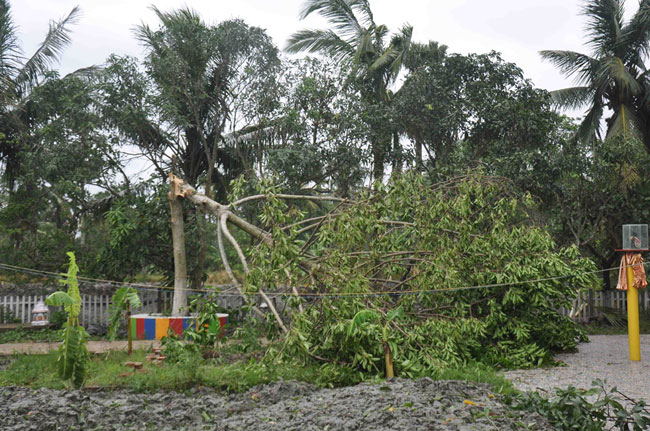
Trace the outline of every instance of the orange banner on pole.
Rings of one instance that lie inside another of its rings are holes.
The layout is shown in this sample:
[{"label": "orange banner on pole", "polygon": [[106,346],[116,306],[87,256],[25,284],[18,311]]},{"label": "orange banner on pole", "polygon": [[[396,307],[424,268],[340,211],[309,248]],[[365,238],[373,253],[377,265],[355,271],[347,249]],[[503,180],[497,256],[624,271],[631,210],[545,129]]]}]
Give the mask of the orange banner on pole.
[{"label": "orange banner on pole", "polygon": [[628,290],[628,283],[626,273],[626,267],[632,267],[634,278],[634,287],[638,289],[646,288],[647,284],[645,271],[641,254],[637,253],[624,253],[621,260],[617,288],[619,290]]}]

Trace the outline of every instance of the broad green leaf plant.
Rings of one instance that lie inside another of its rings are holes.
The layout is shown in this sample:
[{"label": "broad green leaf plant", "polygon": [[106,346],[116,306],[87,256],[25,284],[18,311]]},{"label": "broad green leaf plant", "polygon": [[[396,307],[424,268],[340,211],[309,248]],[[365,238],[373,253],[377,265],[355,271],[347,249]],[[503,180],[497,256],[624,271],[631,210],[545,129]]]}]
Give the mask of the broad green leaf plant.
[{"label": "broad green leaf plant", "polygon": [[[385,357],[385,378],[394,378],[394,368],[392,352],[396,347],[391,348],[390,331],[390,325],[391,321],[403,316],[403,309],[401,306],[389,311],[385,316],[385,322],[382,328],[382,345]],[[360,311],[351,319],[348,331],[349,337],[354,337],[355,331],[361,328],[364,324],[379,321],[381,320],[381,315],[376,311],[372,309],[365,309]]]},{"label": "broad green leaf plant", "polygon": [[109,314],[109,338],[112,342],[115,339],[121,322],[126,321],[127,334],[128,340],[128,354],[132,354],[132,339],[133,335],[129,325],[132,310],[141,307],[141,301],[136,289],[131,287],[124,286],[118,289],[114,294],[111,301],[112,302]]},{"label": "broad green leaf plant", "polygon": [[65,278],[59,282],[68,287],[67,292],[57,291],[48,296],[46,300],[47,305],[56,306],[63,306],[68,317],[63,329],[63,341],[59,349],[58,368],[59,377],[76,388],[82,387],[86,377],[87,371],[88,353],[85,346],[88,335],[84,328],[79,324],[79,316],[81,309],[81,299],[78,286],[77,275],[79,269],[73,252],[68,252],[69,262],[68,272],[61,275]]}]

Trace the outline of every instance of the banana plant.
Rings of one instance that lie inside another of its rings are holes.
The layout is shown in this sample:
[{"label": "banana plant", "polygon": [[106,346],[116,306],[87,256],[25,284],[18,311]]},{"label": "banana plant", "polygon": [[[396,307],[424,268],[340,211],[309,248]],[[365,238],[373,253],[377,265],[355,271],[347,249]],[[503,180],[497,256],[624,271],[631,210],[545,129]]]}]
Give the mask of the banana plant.
[{"label": "banana plant", "polygon": [[69,261],[68,273],[62,274],[64,278],[59,282],[68,287],[67,292],[59,291],[53,293],[47,297],[46,304],[53,306],[63,306],[68,316],[63,330],[63,341],[59,348],[58,367],[58,374],[60,378],[71,383],[75,388],[79,388],[83,385],[87,372],[88,353],[85,346],[88,334],[79,322],[79,316],[81,309],[81,299],[78,286],[77,275],[79,269],[76,262],[74,253],[68,251]]},{"label": "banana plant", "polygon": [[[390,333],[390,322],[402,316],[403,314],[403,310],[401,306],[396,309],[389,311],[385,316],[385,322],[382,328],[382,344],[385,356],[385,377],[390,378],[394,377],[394,372],[392,350],[389,343]],[[372,309],[363,309],[356,313],[354,317],[351,320],[348,329],[348,336],[352,336],[354,334],[354,330],[360,328],[364,323],[375,322],[379,322],[382,320],[379,312]]]},{"label": "banana plant", "polygon": [[120,287],[114,294],[112,298],[112,303],[109,314],[109,338],[112,342],[115,338],[120,324],[124,316],[126,322],[128,343],[128,355],[130,356],[132,352],[132,339],[133,335],[129,325],[131,314],[131,310],[141,307],[141,301],[135,288],[127,287]]}]

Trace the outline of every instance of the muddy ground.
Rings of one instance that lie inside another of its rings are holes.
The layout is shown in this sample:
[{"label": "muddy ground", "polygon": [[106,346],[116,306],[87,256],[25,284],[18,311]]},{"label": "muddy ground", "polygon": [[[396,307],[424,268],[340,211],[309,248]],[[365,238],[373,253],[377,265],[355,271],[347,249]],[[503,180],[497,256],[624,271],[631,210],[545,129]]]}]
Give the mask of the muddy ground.
[{"label": "muddy ground", "polygon": [[280,382],[259,386],[240,394],[222,394],[206,388],[193,389],[185,393],[170,393],[139,394],[127,391],[65,391],[16,387],[0,387],[0,429],[17,431],[36,430],[296,430],[304,431],[315,430],[497,430],[501,431],[522,429],[551,430],[551,426],[537,414],[510,410],[500,395],[493,394],[488,385],[449,381],[436,381],[426,378],[418,381],[400,379],[374,384],[366,383],[351,387],[332,389],[319,389],[306,383]]}]

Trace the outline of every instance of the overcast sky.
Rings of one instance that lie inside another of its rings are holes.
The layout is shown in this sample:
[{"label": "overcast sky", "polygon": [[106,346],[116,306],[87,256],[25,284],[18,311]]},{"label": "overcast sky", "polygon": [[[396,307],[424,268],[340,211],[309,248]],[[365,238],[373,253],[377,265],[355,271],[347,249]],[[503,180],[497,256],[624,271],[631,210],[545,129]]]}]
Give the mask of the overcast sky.
[{"label": "overcast sky", "polygon": [[[551,90],[571,85],[552,66],[541,61],[538,52],[543,49],[565,49],[588,51],[583,45],[584,19],[580,14],[581,0],[370,0],[376,23],[386,24],[391,29],[397,29],[406,22],[414,26],[414,40],[422,42],[433,40],[448,45],[451,52],[466,53],[482,53],[494,50],[501,52],[506,60],[517,63],[536,86]],[[161,0],[153,2],[146,0],[10,0],[14,20],[19,29],[20,38],[27,54],[32,52],[45,35],[49,20],[62,18],[76,5],[81,6],[82,14],[79,24],[73,27],[72,44],[65,52],[60,68],[63,73],[93,64],[100,64],[112,53],[142,57],[142,49],[133,36],[133,28],[143,22],[156,26],[157,21],[149,7],[152,3],[165,12],[186,5],[198,11],[206,22],[213,23],[232,18],[242,18],[249,24],[264,28],[281,49],[291,33],[304,27],[322,27],[320,20],[311,18],[302,22],[297,18],[304,0]],[[628,0],[628,15],[636,9],[636,0]]]}]

